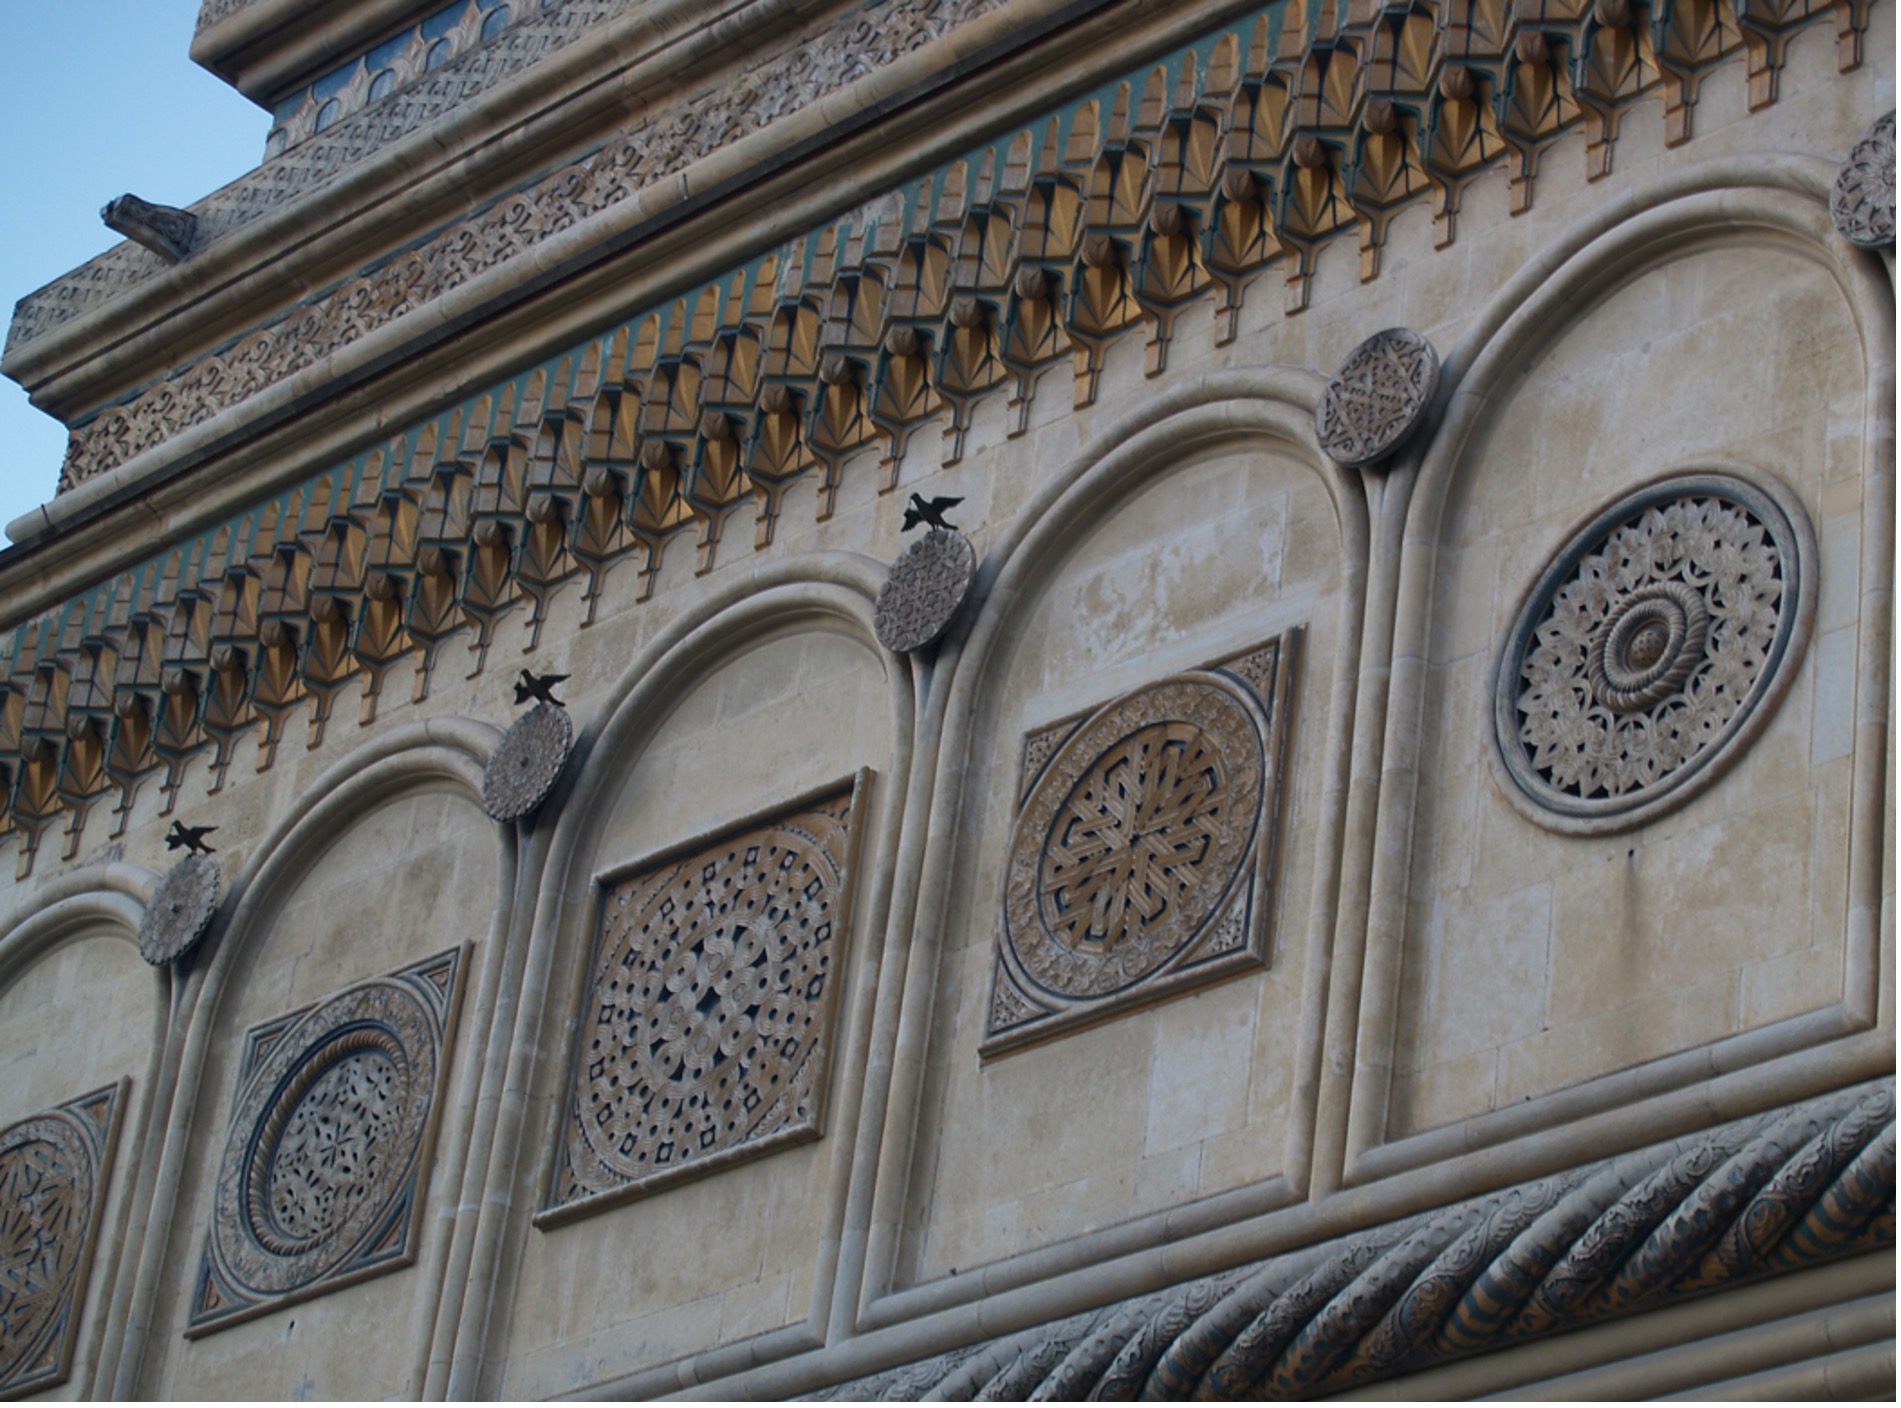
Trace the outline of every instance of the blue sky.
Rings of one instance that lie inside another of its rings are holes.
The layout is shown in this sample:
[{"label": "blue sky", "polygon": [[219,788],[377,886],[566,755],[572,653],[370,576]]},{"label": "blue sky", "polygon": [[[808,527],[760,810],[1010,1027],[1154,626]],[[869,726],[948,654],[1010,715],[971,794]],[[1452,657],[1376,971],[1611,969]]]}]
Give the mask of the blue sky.
[{"label": "blue sky", "polygon": [[[100,207],[127,190],[161,204],[186,205],[252,169],[261,154],[269,119],[261,110],[187,57],[199,0],[2,0],[6,39],[0,53],[0,175],[6,218],[0,220],[0,305],[8,319],[17,299],[119,242],[100,221]],[[18,384],[0,378],[0,525],[52,497],[64,445],[64,427],[32,407]]]}]

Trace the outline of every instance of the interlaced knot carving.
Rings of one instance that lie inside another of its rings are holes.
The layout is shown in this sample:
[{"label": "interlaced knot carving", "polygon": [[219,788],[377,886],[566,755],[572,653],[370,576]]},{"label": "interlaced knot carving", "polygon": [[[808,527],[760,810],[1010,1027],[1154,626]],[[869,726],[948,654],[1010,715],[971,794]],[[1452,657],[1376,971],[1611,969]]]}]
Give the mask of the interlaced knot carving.
[{"label": "interlaced knot carving", "polygon": [[574,1077],[563,1164],[556,1177],[555,1209],[605,1193],[651,1187],[780,1140],[818,1134],[830,1040],[831,996],[841,952],[841,900],[854,795],[848,789],[774,820],[746,828],[606,886],[602,930]]},{"label": "interlaced knot carving", "polygon": [[1285,682],[1284,639],[1215,670],[1186,672],[1110,702],[1088,718],[1031,735],[1023,749],[1026,784],[1006,864],[1000,940],[986,1027],[986,1052],[1004,1049],[1043,1032],[1093,1019],[1105,1009],[1136,1003],[1262,961],[1263,936],[1252,918],[1271,838]]},{"label": "interlaced knot carving", "polygon": [[1895,114],[1891,111],[1875,122],[1858,140],[1839,171],[1831,193],[1831,213],[1838,230],[1855,245],[1873,249],[1892,244],[1895,237]]},{"label": "interlaced knot carving", "polygon": [[1509,770],[1536,800],[1571,814],[1622,812],[1662,795],[1706,764],[1761,703],[1797,622],[1797,535],[1777,503],[1739,478],[1695,476],[1664,483],[1608,510],[1560,555],[1528,603],[1500,677],[1501,739]]}]

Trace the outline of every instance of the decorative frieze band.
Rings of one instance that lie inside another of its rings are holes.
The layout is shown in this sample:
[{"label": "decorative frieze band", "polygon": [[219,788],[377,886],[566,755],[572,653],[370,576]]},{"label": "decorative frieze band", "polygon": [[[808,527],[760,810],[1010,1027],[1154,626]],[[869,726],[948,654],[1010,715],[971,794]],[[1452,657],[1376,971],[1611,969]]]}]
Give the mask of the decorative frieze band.
[{"label": "decorative frieze band", "polygon": [[[438,413],[13,628],[0,645],[0,830],[17,830],[23,871],[48,830],[63,820],[70,856],[94,806],[110,797],[121,825],[143,780],[162,775],[170,806],[193,759],[206,758],[210,790],[220,789],[240,739],[255,736],[263,769],[297,714],[319,742],[339,697],[356,694],[366,723],[398,665],[424,698],[443,644],[463,635],[479,672],[503,620],[520,609],[532,649],[555,596],[577,583],[589,622],[609,573],[630,562],[646,597],[669,545],[690,538],[700,571],[713,569],[733,515],[752,511],[756,549],[771,544],[788,487],[809,478],[825,518],[849,460],[882,448],[879,488],[893,487],[913,437],[937,420],[946,461],[958,460],[977,400],[1000,393],[1019,432],[1047,370],[1069,362],[1077,401],[1090,402],[1110,342],[1143,334],[1159,372],[1179,310],[1212,295],[1230,332],[1246,286],[1278,259],[1298,302],[1319,244],[1355,230],[1375,244],[1385,226],[1359,207],[1382,151],[1414,174],[1393,189],[1438,202],[1448,236],[1461,185],[1497,160],[1511,164],[1522,205],[1541,146],[1577,123],[1609,122],[1597,64],[1627,41],[1656,62],[1615,93],[1619,104],[1661,92],[1669,116],[1689,80],[1665,58],[1689,41],[1670,37],[1704,11],[1683,5],[1624,30],[1521,20],[1509,9],[1500,31],[1456,29],[1432,8],[1409,12],[1428,70],[1400,65],[1391,26],[1349,30],[1330,48],[1293,23],[1271,47],[1273,9],[1165,55],[1108,98],[1054,114],[804,237]],[[1798,25],[1836,15],[1847,54],[1856,54],[1866,11],[1837,1],[1751,20],[1741,44],[1753,94],[1767,102],[1782,45]],[[1325,106],[1321,93],[1361,93],[1369,84],[1412,92],[1431,119],[1356,138],[1365,105]],[[1736,53],[1731,9],[1710,10],[1709,54]],[[734,91],[728,117],[765,96]],[[947,24],[963,9],[906,12]],[[503,221],[494,248],[517,248]]]},{"label": "decorative frieze band", "polygon": [[[968,254],[934,272],[933,334],[915,328],[924,361],[900,352],[880,375],[901,419],[989,385],[985,367],[1002,347],[1074,349],[1086,402],[1105,339],[1143,324],[1159,370],[1175,318],[1185,304],[1214,295],[1229,337],[1245,286],[1271,263],[1285,266],[1290,311],[1302,307],[1318,247],[1357,232],[1364,278],[1376,276],[1387,225],[1404,204],[1431,199],[1442,245],[1452,242],[1462,190],[1481,172],[1504,163],[1512,170],[1513,213],[1528,209],[1540,154],[1569,129],[1584,128],[1591,177],[1607,174],[1623,111],[1660,94],[1674,145],[1688,139],[1695,94],[1709,67],[1741,49],[1747,53],[1752,106],[1770,102],[1786,36],[1823,9],[1715,0],[1602,21],[1602,6],[1560,23],[1507,10],[1499,27],[1453,26],[1451,10],[1428,5],[1396,27],[1375,14],[1335,36],[1297,9],[1273,49],[1267,42],[1279,4],[1256,19],[1166,62],[1167,81],[1133,73],[1115,111],[1063,115],[1066,151],[1042,150],[1042,123],[1004,144],[1012,171],[941,171],[932,190],[961,189],[970,208],[982,206],[1002,247]],[[457,225],[73,430],[61,478],[62,491],[114,467],[698,160],[987,10],[998,0],[892,0],[873,21],[858,13],[676,107],[645,118],[598,151]],[[784,295],[836,300],[861,276],[889,284],[904,278],[904,251],[893,249]],[[1866,0],[1835,0],[1846,51],[1858,53]],[[960,339],[984,344],[973,368],[935,369]],[[1044,281],[1057,297],[1006,296],[1018,277]],[[32,336],[36,295],[21,304],[13,337]]]},{"label": "decorative frieze band", "polygon": [[1070,1401],[1306,1399],[1320,1397],[1592,1323],[1643,1313],[1698,1295],[1895,1243],[1894,1081],[1875,1084],[1558,1175],[1042,1327],[844,1384],[814,1397],[839,1400]]}]

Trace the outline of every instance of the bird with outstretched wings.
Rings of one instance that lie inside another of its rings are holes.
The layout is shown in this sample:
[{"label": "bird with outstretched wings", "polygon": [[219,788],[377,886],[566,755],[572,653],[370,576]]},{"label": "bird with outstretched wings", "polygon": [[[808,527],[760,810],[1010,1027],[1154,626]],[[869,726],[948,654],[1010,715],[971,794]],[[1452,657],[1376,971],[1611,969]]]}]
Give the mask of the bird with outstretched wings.
[{"label": "bird with outstretched wings", "polygon": [[186,849],[190,855],[213,854],[215,849],[204,841],[204,837],[217,830],[217,826],[187,827],[175,819],[165,838],[167,850]]},{"label": "bird with outstretched wings", "polygon": [[514,685],[515,701],[518,706],[527,702],[531,699],[558,707],[564,707],[561,701],[554,696],[553,688],[570,677],[565,674],[536,675],[524,668],[520,672],[520,680]]},{"label": "bird with outstretched wings", "polygon": [[908,532],[921,523],[935,529],[956,530],[944,517],[945,511],[963,502],[961,497],[939,496],[927,501],[914,491],[905,510],[901,531]]}]

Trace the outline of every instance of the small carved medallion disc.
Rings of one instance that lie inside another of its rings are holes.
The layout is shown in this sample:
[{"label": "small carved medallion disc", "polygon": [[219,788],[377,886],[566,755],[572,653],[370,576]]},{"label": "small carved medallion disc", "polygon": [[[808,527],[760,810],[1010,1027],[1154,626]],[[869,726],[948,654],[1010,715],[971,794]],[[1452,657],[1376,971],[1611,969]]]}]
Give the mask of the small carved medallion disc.
[{"label": "small carved medallion disc", "polygon": [[543,702],[513,723],[497,746],[483,773],[483,809],[497,822],[510,822],[529,816],[543,803],[557,781],[573,747],[572,719],[563,707]]},{"label": "small carved medallion disc", "polygon": [[976,571],[976,552],[967,538],[956,530],[934,529],[912,543],[893,565],[875,604],[874,629],[880,643],[895,654],[918,651],[938,640],[949,627],[969,593]]},{"label": "small carved medallion disc", "polygon": [[1319,446],[1337,463],[1351,468],[1370,464],[1391,453],[1414,430],[1429,407],[1439,381],[1439,359],[1429,339],[1407,328],[1385,329],[1362,343],[1345,359],[1323,393],[1314,413]]},{"label": "small carved medallion disc", "polygon": [[1858,140],[1838,172],[1831,195],[1831,213],[1838,230],[1855,245],[1875,249],[1895,242],[1895,113],[1891,111],[1875,122]]},{"label": "small carved medallion disc", "polygon": [[137,941],[142,957],[152,966],[163,966],[178,960],[200,942],[218,905],[221,877],[217,859],[208,855],[188,855],[172,867],[158,887],[141,920]]},{"label": "small carved medallion disc", "polygon": [[1495,696],[1497,745],[1517,796],[1535,818],[1566,831],[1612,830],[1637,823],[1706,784],[1763,720],[1794,668],[1792,644],[1802,638],[1813,603],[1805,518],[1792,496],[1771,494],[1733,474],[1695,474],[1664,480],[1607,508],[1559,553],[1527,600],[1501,658]]},{"label": "small carved medallion disc", "polygon": [[68,1377],[107,1174],[119,1087],[110,1087],[0,1130],[0,1397],[18,1397],[56,1385]]}]

